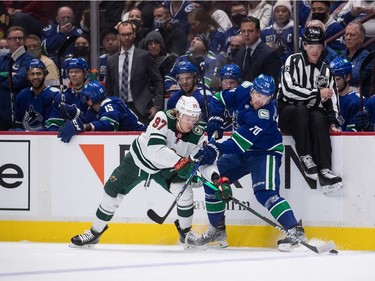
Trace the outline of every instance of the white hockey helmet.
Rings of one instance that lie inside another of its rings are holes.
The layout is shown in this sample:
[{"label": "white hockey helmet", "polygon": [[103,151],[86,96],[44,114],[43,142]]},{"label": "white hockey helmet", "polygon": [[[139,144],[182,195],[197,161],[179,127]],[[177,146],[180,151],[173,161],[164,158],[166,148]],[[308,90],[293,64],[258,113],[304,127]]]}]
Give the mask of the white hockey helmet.
[{"label": "white hockey helmet", "polygon": [[176,105],[176,108],[181,116],[185,114],[186,115],[193,117],[199,118],[201,111],[199,104],[195,98],[191,96],[181,96]]}]

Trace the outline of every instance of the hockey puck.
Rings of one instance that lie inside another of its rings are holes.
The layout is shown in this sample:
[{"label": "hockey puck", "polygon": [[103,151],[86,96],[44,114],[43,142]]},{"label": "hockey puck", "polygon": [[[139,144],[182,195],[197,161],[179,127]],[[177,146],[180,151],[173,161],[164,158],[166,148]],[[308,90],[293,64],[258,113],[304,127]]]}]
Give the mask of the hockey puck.
[{"label": "hockey puck", "polygon": [[332,250],[328,252],[331,254],[338,255],[338,251],[334,249],[333,248]]}]

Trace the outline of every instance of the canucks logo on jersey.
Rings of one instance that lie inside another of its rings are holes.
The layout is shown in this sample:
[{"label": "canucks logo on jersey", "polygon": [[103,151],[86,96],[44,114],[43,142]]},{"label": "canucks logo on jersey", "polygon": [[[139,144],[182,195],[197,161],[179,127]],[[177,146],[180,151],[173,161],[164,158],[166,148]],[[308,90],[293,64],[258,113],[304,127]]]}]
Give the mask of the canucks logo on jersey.
[{"label": "canucks logo on jersey", "polygon": [[29,105],[29,110],[26,112],[22,121],[24,129],[30,131],[37,131],[43,129],[43,117],[39,112],[35,111],[33,105]]}]

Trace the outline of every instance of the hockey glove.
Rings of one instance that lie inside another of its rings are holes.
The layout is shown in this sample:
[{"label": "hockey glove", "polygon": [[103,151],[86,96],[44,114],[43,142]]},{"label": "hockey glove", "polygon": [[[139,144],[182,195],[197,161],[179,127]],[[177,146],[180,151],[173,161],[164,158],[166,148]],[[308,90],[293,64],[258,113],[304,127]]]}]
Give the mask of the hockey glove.
[{"label": "hockey glove", "polygon": [[232,196],[232,191],[230,185],[229,179],[226,177],[220,177],[216,183],[215,181],[215,184],[218,188],[219,190],[215,192],[215,195],[218,200],[222,200],[225,202],[231,201],[230,200]]},{"label": "hockey glove", "polygon": [[355,118],[355,126],[358,131],[367,130],[370,125],[370,119],[369,115],[367,111],[359,111],[354,118]]},{"label": "hockey glove", "polygon": [[184,180],[187,180],[190,176],[194,168],[195,164],[194,162],[189,159],[189,157],[182,157],[173,167],[173,169],[177,171],[177,173],[178,177]]},{"label": "hockey glove", "polygon": [[59,132],[57,137],[62,139],[60,140],[66,143],[69,143],[72,137],[75,135],[84,131],[84,125],[82,121],[78,118],[79,119],[74,119],[71,121],[67,121],[60,127]]},{"label": "hockey glove", "polygon": [[210,117],[206,126],[206,131],[208,135],[208,139],[211,139],[212,135],[216,134],[215,133],[216,131],[217,135],[216,137],[215,135],[215,139],[221,139],[223,136],[223,126],[224,120],[222,117],[218,116],[213,116],[211,117]]},{"label": "hockey glove", "polygon": [[202,148],[194,155],[194,159],[200,159],[201,166],[202,165],[210,165],[214,163],[218,158],[220,154],[220,151],[217,143],[209,143]]},{"label": "hockey glove", "polygon": [[59,112],[64,119],[72,120],[78,118],[81,112],[79,108],[77,108],[76,104],[71,105],[63,103],[58,104],[58,108]]}]

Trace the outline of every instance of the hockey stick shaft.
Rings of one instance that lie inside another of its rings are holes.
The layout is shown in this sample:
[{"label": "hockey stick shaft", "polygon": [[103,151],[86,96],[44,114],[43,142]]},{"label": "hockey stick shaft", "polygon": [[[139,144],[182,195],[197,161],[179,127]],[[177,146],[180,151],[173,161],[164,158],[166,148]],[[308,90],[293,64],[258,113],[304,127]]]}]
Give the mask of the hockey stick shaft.
[{"label": "hockey stick shaft", "polygon": [[149,209],[147,212],[148,217],[155,222],[162,225],[171,212],[190,183],[198,169],[200,165],[200,162],[198,162],[194,167],[190,175],[183,186],[181,190],[177,195],[175,199],[170,207],[164,216],[159,216],[153,209]]},{"label": "hockey stick shaft", "polygon": [[[248,206],[244,204],[239,200],[231,196],[231,200],[256,216],[267,223],[275,228],[284,234],[287,235],[287,231],[281,226],[264,216],[260,214],[256,211]],[[337,253],[337,252],[334,248],[335,246],[333,242],[331,241],[320,247],[317,247],[310,244],[306,242],[299,240],[298,242],[307,248],[316,253],[322,253],[326,252]],[[200,179],[209,187],[216,191],[220,190],[214,185],[208,181],[204,179]]]}]

